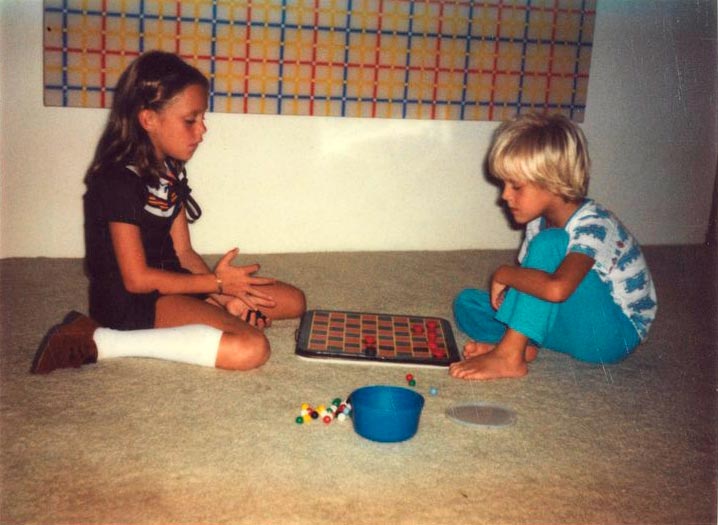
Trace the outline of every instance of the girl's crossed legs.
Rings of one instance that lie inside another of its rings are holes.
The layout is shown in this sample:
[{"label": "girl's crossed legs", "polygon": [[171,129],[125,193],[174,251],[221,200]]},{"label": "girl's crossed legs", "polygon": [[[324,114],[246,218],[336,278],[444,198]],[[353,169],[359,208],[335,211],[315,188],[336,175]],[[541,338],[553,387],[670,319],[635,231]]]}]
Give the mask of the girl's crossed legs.
[{"label": "girl's crossed legs", "polygon": [[[221,331],[221,335],[214,365],[218,368],[237,370],[246,370],[262,366],[270,357],[270,345],[262,330],[229,313],[223,308],[197,298],[183,295],[168,295],[158,298],[156,305],[155,328],[168,328],[199,324],[209,326]],[[271,285],[263,286],[261,290],[274,298],[276,307],[264,309],[269,318],[277,320],[301,317],[306,307],[305,297],[302,291],[286,283],[277,282]],[[202,349],[208,351],[212,349]]]},{"label": "girl's crossed legs", "polygon": [[[59,368],[78,367],[105,359],[120,357],[145,357],[234,370],[247,370],[263,365],[270,356],[269,343],[262,330],[232,315],[224,309],[195,297],[180,295],[167,295],[156,299],[154,328],[146,329],[120,330],[99,327],[93,319],[72,311],[63,322],[51,329],[41,343],[31,368],[32,373],[45,374]],[[306,307],[304,294],[299,289],[284,283],[278,282],[265,289],[276,301],[276,307],[266,309],[272,319],[296,318],[302,315]]]}]

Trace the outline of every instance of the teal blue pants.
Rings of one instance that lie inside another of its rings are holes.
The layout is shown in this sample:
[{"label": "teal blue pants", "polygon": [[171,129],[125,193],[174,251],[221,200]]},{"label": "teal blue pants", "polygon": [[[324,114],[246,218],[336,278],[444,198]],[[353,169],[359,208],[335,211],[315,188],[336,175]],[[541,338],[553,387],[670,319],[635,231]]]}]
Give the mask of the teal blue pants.
[{"label": "teal blue pants", "polygon": [[[628,355],[641,343],[638,334],[630,321],[611,297],[608,285],[601,280],[595,270],[591,270],[568,299],[560,303],[553,303],[513,289],[508,289],[498,312],[491,307],[489,293],[483,290],[465,289],[454,300],[454,315],[458,328],[474,340],[491,343],[499,342],[508,327],[525,335],[537,346],[568,354],[579,360],[596,363],[616,363]],[[541,231],[530,243],[522,266],[553,273],[565,258],[569,238],[566,230],[555,228]]]}]

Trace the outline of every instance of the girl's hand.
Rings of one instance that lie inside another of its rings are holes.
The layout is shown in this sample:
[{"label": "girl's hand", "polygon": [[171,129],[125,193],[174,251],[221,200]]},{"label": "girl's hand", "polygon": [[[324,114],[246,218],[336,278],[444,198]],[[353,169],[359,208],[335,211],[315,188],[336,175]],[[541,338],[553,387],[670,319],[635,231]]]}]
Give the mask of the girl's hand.
[{"label": "girl's hand", "polygon": [[491,279],[490,292],[490,296],[491,306],[496,310],[498,310],[503,302],[505,295],[508,286],[499,282],[496,278],[496,273],[494,273]]},{"label": "girl's hand", "polygon": [[224,303],[224,308],[232,315],[246,322],[251,325],[261,329],[271,326],[271,319],[261,314],[258,314],[258,311],[250,309],[240,298],[232,297]]},{"label": "girl's hand", "polygon": [[240,249],[236,248],[226,253],[219,261],[215,267],[214,272],[217,277],[222,280],[223,293],[240,299],[249,309],[256,310],[260,307],[273,307],[277,304],[271,296],[261,291],[258,287],[274,284],[276,279],[253,276],[261,267],[257,264],[235,267],[230,264],[237,255]]},{"label": "girl's hand", "polygon": [[235,297],[227,296],[229,298],[224,302],[223,306],[228,313],[235,317],[242,319],[244,319],[245,315],[249,308],[241,299]]}]

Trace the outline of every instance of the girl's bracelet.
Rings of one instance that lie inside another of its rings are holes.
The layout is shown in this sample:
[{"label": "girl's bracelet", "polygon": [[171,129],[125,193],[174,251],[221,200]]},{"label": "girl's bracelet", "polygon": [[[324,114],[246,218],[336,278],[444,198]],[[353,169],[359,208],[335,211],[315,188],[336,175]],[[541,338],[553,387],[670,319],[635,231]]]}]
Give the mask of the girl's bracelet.
[{"label": "girl's bracelet", "polygon": [[217,293],[221,295],[223,294],[223,281],[218,277],[216,273],[214,275],[216,280],[217,288]]}]

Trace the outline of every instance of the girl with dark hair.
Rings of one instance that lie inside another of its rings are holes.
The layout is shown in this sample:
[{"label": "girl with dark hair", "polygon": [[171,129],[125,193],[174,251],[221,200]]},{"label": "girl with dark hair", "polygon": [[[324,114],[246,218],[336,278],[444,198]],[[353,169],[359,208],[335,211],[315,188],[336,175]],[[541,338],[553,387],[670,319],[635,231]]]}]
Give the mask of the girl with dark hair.
[{"label": "girl with dark hair", "polygon": [[111,113],[86,177],[87,191],[84,198],[86,261],[90,282],[90,318],[74,311],[48,333],[38,350],[31,372],[45,374],[55,369],[80,365],[114,357],[151,357],[242,371],[260,366],[269,358],[269,344],[262,330],[274,320],[300,317],[305,309],[304,293],[291,285],[256,275],[260,265],[232,266],[238,250],[227,251],[212,271],[192,247],[188,223],[198,219],[202,211],[190,194],[185,167],[201,142],[206,131],[204,116],[207,109],[208,82],[202,73],[172,53],[153,51],[141,55],[121,74],[114,97]]}]

